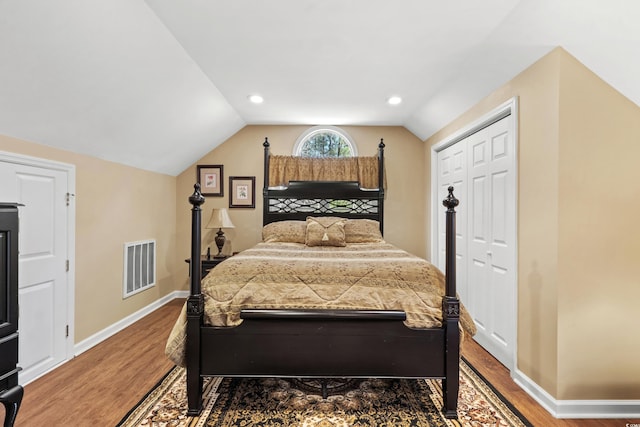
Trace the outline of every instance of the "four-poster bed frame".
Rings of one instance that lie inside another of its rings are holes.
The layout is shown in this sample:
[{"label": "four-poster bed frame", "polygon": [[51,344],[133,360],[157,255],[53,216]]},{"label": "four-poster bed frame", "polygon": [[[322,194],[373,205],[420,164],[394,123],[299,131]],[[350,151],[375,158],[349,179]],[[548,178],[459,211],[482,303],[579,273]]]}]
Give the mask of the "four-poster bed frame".
[{"label": "four-poster bed frame", "polygon": [[[410,329],[403,322],[406,317],[404,311],[382,310],[286,310],[258,309],[242,310],[242,323],[235,327],[206,326],[203,321],[204,298],[201,292],[201,207],[205,200],[196,183],[194,194],[188,199],[192,205],[191,277],[189,297],[187,301],[186,354],[188,415],[198,415],[202,408],[202,380],[206,376],[319,378],[442,378],[444,410],[446,418],[457,418],[457,404],[459,385],[460,334],[459,327],[460,303],[456,295],[455,260],[455,208],[458,203],[449,187],[449,196],[442,202],[446,207],[446,295],[442,301],[443,322],[440,328]],[[374,190],[361,190],[356,182],[293,182],[286,188],[269,188],[269,143],[265,138],[264,153],[263,224],[281,220],[304,219],[309,215],[376,219],[383,229],[384,176],[384,142],[379,143],[379,187]]]}]

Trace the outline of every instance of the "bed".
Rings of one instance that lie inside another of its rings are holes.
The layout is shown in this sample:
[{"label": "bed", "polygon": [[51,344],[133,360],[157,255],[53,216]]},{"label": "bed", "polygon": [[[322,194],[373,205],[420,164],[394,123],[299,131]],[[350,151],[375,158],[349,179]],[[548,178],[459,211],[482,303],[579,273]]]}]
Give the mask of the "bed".
[{"label": "bed", "polygon": [[[386,243],[382,237],[384,222],[384,144],[381,139],[378,152],[378,188],[364,190],[354,181],[294,181],[283,187],[269,187],[269,142],[264,139],[263,242],[222,262],[201,282],[201,268],[195,260],[201,260],[201,209],[204,199],[197,183],[190,198],[192,217],[190,294],[167,344],[167,355],[187,369],[188,415],[198,415],[202,408],[202,383],[205,376],[314,378],[441,378],[443,382],[443,412],[447,418],[457,418],[461,334],[474,332],[473,322],[460,304],[455,287],[455,208],[458,203],[451,187],[445,200],[447,233],[445,275],[425,261]],[[397,276],[409,277],[395,287],[407,294],[401,297],[386,289],[378,291],[372,282],[390,282]],[[266,278],[266,289],[255,283],[257,277]],[[356,278],[348,266],[353,266],[362,276]],[[424,286],[434,288],[430,294]],[[418,270],[405,271],[409,266]]]}]

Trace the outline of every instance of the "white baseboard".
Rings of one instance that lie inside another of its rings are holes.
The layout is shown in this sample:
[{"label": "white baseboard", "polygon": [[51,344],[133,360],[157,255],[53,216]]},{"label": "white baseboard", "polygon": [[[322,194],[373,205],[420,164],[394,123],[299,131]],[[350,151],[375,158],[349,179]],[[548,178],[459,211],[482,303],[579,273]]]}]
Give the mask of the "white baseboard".
[{"label": "white baseboard", "polygon": [[74,357],[79,355],[139,320],[174,299],[179,298],[186,298],[190,295],[188,291],[174,291],[132,314],[113,324],[78,343],[74,347]]},{"label": "white baseboard", "polygon": [[630,418],[640,418],[640,400],[557,400],[532,380],[525,375],[520,371],[515,369],[512,376],[515,382],[552,415],[556,418],[561,419],[580,419],[589,418],[593,419],[608,418],[612,419],[619,418],[625,419]]}]

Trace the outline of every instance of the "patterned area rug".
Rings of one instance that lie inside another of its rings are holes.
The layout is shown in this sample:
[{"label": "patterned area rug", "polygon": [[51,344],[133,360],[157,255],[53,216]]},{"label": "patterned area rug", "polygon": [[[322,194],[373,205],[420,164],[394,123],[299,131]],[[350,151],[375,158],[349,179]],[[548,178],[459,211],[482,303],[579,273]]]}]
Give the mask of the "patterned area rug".
[{"label": "patterned area rug", "polygon": [[234,426],[287,426],[316,427],[373,426],[475,426],[532,426],[517,411],[465,362],[461,360],[461,378],[458,408],[459,420],[447,420],[441,415],[442,399],[441,381],[437,380],[382,380],[378,379],[329,381],[324,384],[325,399],[322,395],[322,384],[317,380],[250,379],[212,378],[205,379],[204,393],[204,409],[199,417],[186,417],[185,371],[181,368],[174,368],[167,375],[120,423],[121,427],[144,426],[229,427]]}]

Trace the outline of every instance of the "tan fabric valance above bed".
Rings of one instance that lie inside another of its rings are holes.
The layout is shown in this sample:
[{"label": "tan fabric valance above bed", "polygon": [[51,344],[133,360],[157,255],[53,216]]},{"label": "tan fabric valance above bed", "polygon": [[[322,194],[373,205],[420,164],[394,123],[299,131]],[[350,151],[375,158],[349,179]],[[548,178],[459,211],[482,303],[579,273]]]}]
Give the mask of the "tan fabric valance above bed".
[{"label": "tan fabric valance above bed", "polygon": [[[290,181],[356,181],[360,183],[360,187],[366,189],[378,188],[378,156],[341,158],[313,158],[293,156],[271,155],[269,159],[269,187],[287,186]],[[386,189],[386,173],[384,179],[384,186]]]}]

